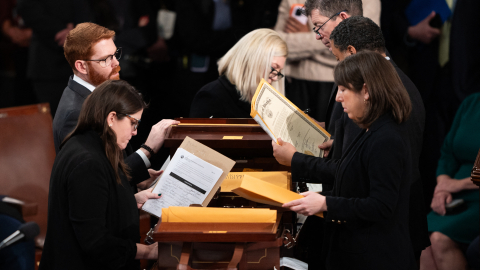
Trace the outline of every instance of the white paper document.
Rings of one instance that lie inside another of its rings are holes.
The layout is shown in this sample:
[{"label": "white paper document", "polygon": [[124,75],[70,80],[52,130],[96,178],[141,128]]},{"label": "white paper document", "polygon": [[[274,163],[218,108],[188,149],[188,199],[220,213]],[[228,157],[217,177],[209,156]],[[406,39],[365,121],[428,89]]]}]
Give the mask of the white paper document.
[{"label": "white paper document", "polygon": [[162,194],[162,198],[155,200],[149,200],[143,205],[142,209],[158,217],[161,217],[162,209],[171,206],[188,206],[191,204],[201,204],[205,199],[221,176],[223,171],[219,168],[199,158],[182,148],[178,148],[170,163],[153,190],[153,193]]},{"label": "white paper document", "polygon": [[262,79],[252,100],[251,115],[254,119],[267,133],[276,143],[278,137],[284,141],[292,144],[298,152],[318,157],[323,157],[323,151],[317,147],[331,137],[327,132],[270,85]]},{"label": "white paper document", "polygon": [[[160,171],[165,171],[171,160],[171,158],[169,155],[168,157],[165,161],[160,169]],[[158,181],[161,177],[161,174],[158,178],[153,181],[149,188],[154,187]]]}]

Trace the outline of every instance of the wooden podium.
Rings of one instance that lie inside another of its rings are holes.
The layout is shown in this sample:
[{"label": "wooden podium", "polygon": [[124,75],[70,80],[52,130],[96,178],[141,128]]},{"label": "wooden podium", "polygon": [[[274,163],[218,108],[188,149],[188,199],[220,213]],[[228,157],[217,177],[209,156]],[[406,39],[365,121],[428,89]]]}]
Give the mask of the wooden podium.
[{"label": "wooden podium", "polygon": [[290,167],[280,165],[273,156],[272,140],[258,124],[253,119],[243,118],[238,119],[220,118],[176,118],[181,124],[173,126],[164,143],[164,147],[169,148],[171,157],[187,135],[188,136],[230,158],[237,162],[232,171],[242,171],[245,169],[250,169],[268,171],[291,171]]},{"label": "wooden podium", "polygon": [[204,269],[226,269],[230,270],[243,269],[279,269],[280,252],[279,248],[282,244],[280,224],[281,214],[277,214],[277,223],[162,223],[158,225],[153,235],[153,240],[159,243],[159,256],[157,268],[162,270],[171,269],[185,270]]},{"label": "wooden podium", "polygon": [[[284,223],[292,223],[293,217],[292,212],[277,215],[277,224],[227,223],[183,223],[159,223],[153,233],[152,239],[159,243],[159,257],[157,269],[246,269],[279,269],[280,248],[282,244]],[[170,148],[170,155],[173,156],[180,145],[187,136],[207,146],[237,162],[231,172],[237,172],[246,170],[263,171],[290,171],[290,167],[280,165],[273,156],[272,140],[265,132],[253,119],[201,118],[178,118],[181,124],[173,126],[164,143],[164,147]],[[258,207],[256,203],[248,201],[232,193],[222,199],[222,195],[218,196],[212,200],[209,206],[222,207]],[[226,200],[230,202],[225,206]]]}]

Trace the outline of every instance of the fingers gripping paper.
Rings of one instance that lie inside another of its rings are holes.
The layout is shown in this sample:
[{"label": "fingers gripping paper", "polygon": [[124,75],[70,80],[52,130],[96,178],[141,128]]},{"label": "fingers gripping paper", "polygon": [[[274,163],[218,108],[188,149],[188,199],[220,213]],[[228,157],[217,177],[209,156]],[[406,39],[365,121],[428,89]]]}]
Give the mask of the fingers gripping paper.
[{"label": "fingers gripping paper", "polygon": [[[255,178],[248,175],[244,175],[243,179],[236,180],[235,184],[231,182],[232,192],[249,200],[260,203],[277,206],[281,206],[285,203],[295,200],[303,198],[303,196],[297,193],[291,191]],[[320,213],[316,215],[323,218],[323,213]]]},{"label": "fingers gripping paper", "polygon": [[149,200],[142,207],[143,210],[160,218],[162,214],[162,209],[171,206],[188,206],[192,204],[199,204],[206,206],[211,200],[223,181],[236,162],[230,159],[202,144],[188,137],[186,137],[176,152],[155,186],[152,192],[162,194],[161,199]]},{"label": "fingers gripping paper", "polygon": [[323,157],[323,151],[317,147],[330,138],[330,134],[307,115],[265,81],[262,79],[251,102],[251,116],[266,132],[277,143],[277,138],[281,138],[284,141],[293,144],[298,152],[318,157]]}]

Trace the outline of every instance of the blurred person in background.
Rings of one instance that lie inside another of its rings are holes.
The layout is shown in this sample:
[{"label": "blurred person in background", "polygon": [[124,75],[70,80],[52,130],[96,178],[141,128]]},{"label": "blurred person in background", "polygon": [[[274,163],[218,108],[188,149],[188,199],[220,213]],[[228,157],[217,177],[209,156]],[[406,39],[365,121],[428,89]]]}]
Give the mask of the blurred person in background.
[{"label": "blurred person in background", "polygon": [[2,94],[2,102],[0,102],[0,107],[7,107],[33,104],[37,103],[36,95],[33,90],[30,80],[28,80],[26,75],[28,58],[29,58],[28,48],[30,44],[32,35],[32,30],[26,27],[23,20],[17,13],[17,0],[4,0],[0,2],[0,22],[2,34],[7,38],[8,44],[4,44],[9,47],[2,49],[3,58],[7,61],[4,62],[12,65],[13,76],[12,80],[13,84],[7,86],[2,84],[3,93]]},{"label": "blurred person in background", "polygon": [[[149,9],[147,0],[48,0],[18,0],[18,11],[24,20],[26,26],[31,27],[33,32],[30,50],[30,56],[27,75],[33,82],[34,89],[40,102],[49,102],[52,114],[54,116],[65,85],[71,73],[70,68],[63,55],[63,46],[67,35],[76,25],[85,22],[92,22],[103,26],[117,33],[115,42],[117,46],[122,47],[124,55],[133,55],[146,48],[149,43],[148,36],[145,32],[145,27],[149,21],[148,13]],[[124,79],[134,76],[135,64],[132,59],[138,59],[133,57],[124,57]]]},{"label": "blurred person in background", "polygon": [[[475,93],[466,98],[462,103],[456,115],[450,131],[447,135],[441,149],[441,157],[438,162],[437,171],[437,182],[431,203],[432,210],[428,215],[428,228],[432,245],[421,253],[421,269],[436,269],[443,270],[466,269],[467,263],[464,253],[469,245],[479,234],[479,200],[478,187],[471,180],[471,172],[480,147],[480,142],[478,138],[480,117],[480,93]],[[447,207],[453,200],[459,200],[455,208]]]}]

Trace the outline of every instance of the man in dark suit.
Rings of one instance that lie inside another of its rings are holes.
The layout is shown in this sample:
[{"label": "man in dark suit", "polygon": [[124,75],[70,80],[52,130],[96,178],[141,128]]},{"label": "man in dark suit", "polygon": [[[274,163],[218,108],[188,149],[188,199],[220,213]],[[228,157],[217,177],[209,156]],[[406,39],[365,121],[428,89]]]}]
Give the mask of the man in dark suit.
[{"label": "man in dark suit", "polygon": [[[117,48],[112,40],[116,33],[101,26],[91,23],[81,23],[69,32],[66,38],[64,48],[65,56],[73,71],[74,75],[70,77],[68,84],[64,91],[53,121],[54,142],[57,154],[63,140],[76,126],[82,105],[90,93],[94,91],[95,87],[107,80],[118,80],[120,68],[118,60],[121,56],[121,48]],[[154,125],[146,141],[139,150],[131,154],[126,158],[126,162],[129,166],[131,170],[133,183],[137,183],[157,175],[154,171],[146,171],[150,165],[149,158],[160,149],[165,138],[165,135],[171,125],[179,122],[172,120],[162,120],[158,124]]]},{"label": "man in dark suit", "polygon": [[[426,217],[426,213],[423,207],[423,198],[422,183],[418,165],[422,144],[425,119],[425,112],[420,94],[415,86],[407,76],[390,60],[396,70],[412,101],[412,112],[409,119],[403,127],[405,129],[411,154],[411,163],[412,175],[410,191],[410,234],[417,261],[422,250],[429,245]],[[384,40],[380,28],[368,18],[356,16],[342,21],[331,33],[330,40],[332,51],[339,62],[348,56],[364,50],[374,51],[389,59],[386,54]],[[334,179],[338,159],[325,160],[295,153],[291,161],[293,181],[318,182]],[[339,153],[334,156],[341,156],[362,131],[344,112],[340,118],[335,121],[336,137],[334,141],[333,151]]]}]

